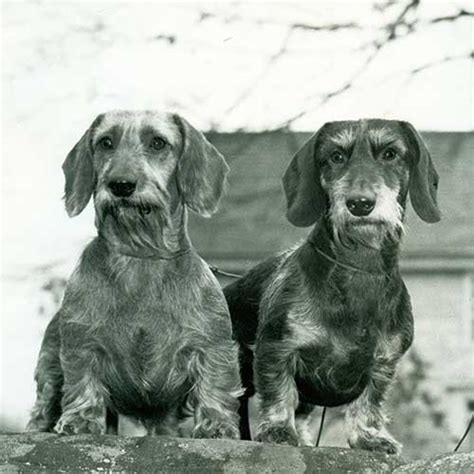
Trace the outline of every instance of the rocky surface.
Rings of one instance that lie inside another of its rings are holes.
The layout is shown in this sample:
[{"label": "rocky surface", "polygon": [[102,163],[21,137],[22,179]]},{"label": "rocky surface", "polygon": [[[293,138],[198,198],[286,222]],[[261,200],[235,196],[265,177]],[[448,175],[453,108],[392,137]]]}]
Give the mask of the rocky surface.
[{"label": "rocky surface", "polygon": [[52,434],[17,434],[13,435],[0,435],[0,472],[127,472],[166,473],[260,473],[375,473],[394,472],[398,473],[425,472],[474,472],[474,460],[472,454],[447,455],[431,460],[407,464],[402,458],[377,453],[339,448],[299,448],[258,443],[226,440],[203,440],[156,437],[130,437],[85,435],[62,437]]},{"label": "rocky surface", "polygon": [[470,474],[474,473],[474,453],[462,453],[454,454],[450,453],[423,460],[411,462],[395,469],[394,474],[404,474],[408,473],[412,474],[442,474],[453,473]]}]

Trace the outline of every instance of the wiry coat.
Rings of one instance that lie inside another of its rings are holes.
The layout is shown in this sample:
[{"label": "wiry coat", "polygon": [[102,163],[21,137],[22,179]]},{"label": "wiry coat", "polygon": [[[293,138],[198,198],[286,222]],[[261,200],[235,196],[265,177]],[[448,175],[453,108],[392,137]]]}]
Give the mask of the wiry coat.
[{"label": "wiry coat", "polygon": [[410,346],[413,336],[413,320],[409,296],[401,277],[398,265],[399,244],[403,229],[402,223],[408,190],[416,211],[425,220],[433,222],[439,219],[436,199],[437,176],[426,148],[412,126],[403,122],[371,120],[356,122],[338,122],[326,124],[295,156],[284,177],[289,219],[294,225],[307,226],[316,223],[307,240],[295,248],[264,262],[224,290],[233,322],[234,337],[239,341],[242,379],[247,391],[242,400],[241,415],[242,437],[249,438],[246,399],[256,391],[259,397],[261,422],[257,430],[257,440],[293,444],[315,444],[315,431],[311,418],[313,405],[334,406],[347,404],[348,439],[351,446],[397,453],[401,447],[386,430],[382,402],[395,372],[397,362]]},{"label": "wiry coat", "polygon": [[206,264],[192,249],[186,230],[186,206],[208,215],[214,211],[222,190],[227,167],[223,159],[204,137],[180,117],[153,113],[112,112],[98,118],[66,161],[66,207],[72,216],[82,211],[93,192],[99,235],[85,248],[78,265],[68,283],[61,308],[47,328],[36,372],[38,395],[29,426],[30,430],[51,431],[62,433],[105,432],[108,413],[109,429],[115,432],[117,414],[131,416],[143,422],[149,434],[179,434],[178,423],[184,412],[193,410],[195,418],[194,437],[237,437],[237,397],[241,392],[235,343],[231,339],[231,324],[226,303],[218,283]]}]

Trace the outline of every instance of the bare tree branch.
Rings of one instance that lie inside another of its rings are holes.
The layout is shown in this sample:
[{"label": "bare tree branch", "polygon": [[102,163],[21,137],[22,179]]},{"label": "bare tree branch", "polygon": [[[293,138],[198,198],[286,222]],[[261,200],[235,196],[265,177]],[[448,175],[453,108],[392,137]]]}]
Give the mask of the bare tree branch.
[{"label": "bare tree branch", "polygon": [[[410,22],[400,22],[390,29],[394,34],[396,30],[396,36],[392,39],[398,39],[420,31],[427,26],[444,22],[454,22],[462,18],[469,17],[474,17],[474,13],[460,8],[458,12],[452,15],[437,17],[422,21],[416,18]],[[362,46],[360,50],[366,49],[372,47],[373,42],[369,42]],[[404,27],[406,31],[400,31],[400,26]],[[390,25],[382,27],[386,30]]]},{"label": "bare tree branch", "polygon": [[[279,129],[288,129],[292,123],[306,115],[316,108],[325,104],[334,97],[341,95],[354,87],[356,81],[366,69],[370,66],[380,53],[382,49],[399,37],[397,31],[400,25],[407,25],[407,16],[412,10],[414,11],[419,7],[420,0],[410,0],[403,8],[395,19],[395,20],[387,24],[383,29],[385,36],[380,40],[374,40],[371,44],[372,51],[367,57],[360,67],[348,79],[343,85],[334,90],[319,96],[319,100],[311,107],[297,113],[287,119],[275,128]],[[306,99],[311,101],[315,96]]]},{"label": "bare tree branch", "polygon": [[468,59],[474,59],[474,51],[472,51],[466,55],[446,56],[437,60],[426,63],[411,70],[409,73],[412,77],[426,70],[439,65],[459,60]]},{"label": "bare tree branch", "polygon": [[[334,89],[322,94],[311,95],[304,100],[311,102],[310,106],[288,118],[271,130],[288,129],[294,122],[303,117],[315,109],[324,105],[332,99],[345,93],[354,87],[358,79],[371,65],[388,45],[397,40],[418,31],[423,27],[444,22],[453,22],[465,17],[473,17],[474,13],[461,8],[457,12],[450,15],[436,17],[421,22],[417,15],[421,0],[408,0],[400,6],[400,1],[388,0],[384,3],[375,6],[379,11],[384,12],[389,9],[396,9],[394,17],[379,29],[378,37],[363,46],[359,52],[368,48],[369,52],[358,69],[341,85]],[[319,24],[295,22],[286,24],[286,33],[278,50],[270,56],[264,68],[251,83],[241,92],[237,98],[224,112],[226,117],[232,113],[248,99],[269,73],[274,66],[288,51],[288,46],[294,32],[298,30],[312,32],[332,32],[352,29],[357,31],[364,28],[356,22]],[[407,73],[412,76],[436,65],[472,56],[472,52],[470,56],[449,56],[418,67]],[[253,20],[246,19],[233,14],[225,21],[244,21],[259,24],[282,25],[282,23],[269,21],[265,19]],[[208,18],[207,14],[202,14],[200,20],[204,20]]]},{"label": "bare tree branch", "polygon": [[303,23],[294,23],[288,26],[293,29],[296,29],[315,31],[319,32],[322,31],[334,31],[352,29],[361,29],[361,26],[353,22],[349,23],[337,24],[319,25],[315,25]]},{"label": "bare tree branch", "polygon": [[[319,24],[303,23],[301,22],[289,23],[285,21],[278,21],[265,19],[256,19],[244,18],[234,13],[230,15],[225,15],[221,16],[224,22],[229,23],[240,21],[249,24],[254,24],[259,26],[266,25],[287,27],[291,29],[297,29],[315,31],[334,31],[352,29],[361,29],[361,26],[354,22],[342,23]],[[219,14],[207,12],[208,11],[201,11],[197,20],[200,23],[209,19],[218,17]]]},{"label": "bare tree branch", "polygon": [[405,6],[399,14],[397,18],[393,22],[388,24],[385,28],[387,32],[386,43],[392,41],[398,37],[397,30],[400,26],[404,25],[410,29],[411,24],[407,22],[406,18],[409,12],[413,10],[417,10],[420,4],[420,0],[410,0]]},{"label": "bare tree branch", "polygon": [[290,27],[287,32],[282,42],[280,47],[269,59],[265,67],[255,79],[252,83],[247,86],[239,95],[235,101],[226,109],[225,114],[227,117],[230,114],[250,96],[257,86],[264,78],[269,72],[273,66],[287,51],[288,44],[292,35],[293,31]]},{"label": "bare tree branch", "polygon": [[448,22],[452,22],[457,20],[463,17],[474,17],[474,12],[472,12],[462,9],[460,9],[456,14],[449,16],[439,17],[431,19],[429,23],[435,24],[433,23]]},{"label": "bare tree branch", "polygon": [[[415,76],[420,73],[437,66],[451,62],[468,59],[474,59],[474,50],[468,54],[452,56],[446,56],[435,61],[430,62],[408,71],[406,71],[402,74],[407,74],[407,80],[411,80]],[[349,81],[341,87],[323,95],[318,103],[314,108],[322,106],[334,97],[340,95],[350,89],[357,87]],[[283,122],[276,126],[265,130],[268,131],[288,130],[292,123],[310,113],[313,109],[306,109],[290,117]]]}]

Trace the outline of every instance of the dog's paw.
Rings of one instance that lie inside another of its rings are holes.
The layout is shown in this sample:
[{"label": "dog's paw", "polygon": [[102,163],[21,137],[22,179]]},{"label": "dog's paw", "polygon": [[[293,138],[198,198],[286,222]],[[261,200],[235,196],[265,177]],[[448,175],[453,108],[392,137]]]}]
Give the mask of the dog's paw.
[{"label": "dog's paw", "polygon": [[55,432],[62,435],[87,434],[106,434],[106,427],[105,418],[92,418],[81,416],[79,413],[74,415],[64,416],[60,418],[54,429]]},{"label": "dog's paw", "polygon": [[351,448],[382,452],[389,454],[400,455],[402,450],[402,445],[397,441],[385,430],[379,431],[373,428],[369,428],[350,437],[349,440],[349,444]]},{"label": "dog's paw", "polygon": [[221,439],[240,439],[240,433],[238,427],[233,423],[225,421],[214,423],[203,423],[197,426],[194,430],[192,434],[193,438]]},{"label": "dog's paw", "polygon": [[285,444],[294,446],[298,446],[298,437],[296,431],[290,427],[286,425],[282,424],[274,425],[264,424],[259,427],[255,440],[261,442],[279,444]]}]

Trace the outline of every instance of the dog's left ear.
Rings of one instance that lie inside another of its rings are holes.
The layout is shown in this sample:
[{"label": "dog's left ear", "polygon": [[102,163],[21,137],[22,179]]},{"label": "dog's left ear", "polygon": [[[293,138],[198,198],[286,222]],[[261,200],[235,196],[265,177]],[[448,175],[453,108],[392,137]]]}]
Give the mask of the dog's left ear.
[{"label": "dog's left ear", "polygon": [[103,115],[99,115],[68,154],[62,166],[65,177],[65,205],[68,216],[73,217],[81,213],[88,203],[92,195],[95,185],[95,176],[92,158],[91,140],[92,132],[102,120]]},{"label": "dog's left ear", "polygon": [[426,222],[433,223],[440,221],[440,211],[437,204],[437,194],[439,178],[438,174],[435,168],[428,150],[421,136],[411,124],[407,122],[400,122],[402,127],[407,135],[410,145],[410,150],[412,158],[410,165],[409,192],[413,208],[419,217]]},{"label": "dog's left ear", "polygon": [[172,115],[181,132],[183,145],[178,163],[178,185],[185,204],[191,209],[202,216],[209,217],[217,210],[218,203],[222,194],[229,169],[224,158],[212,144],[206,139],[204,135],[179,115]]}]

